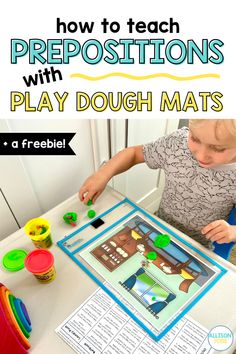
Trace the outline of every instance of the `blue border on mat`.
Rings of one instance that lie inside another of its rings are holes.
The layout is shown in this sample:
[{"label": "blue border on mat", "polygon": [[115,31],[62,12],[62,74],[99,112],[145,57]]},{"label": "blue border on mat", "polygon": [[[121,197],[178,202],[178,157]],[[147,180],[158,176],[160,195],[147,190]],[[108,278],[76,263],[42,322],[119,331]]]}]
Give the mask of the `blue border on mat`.
[{"label": "blue border on mat", "polygon": [[[220,279],[227,271],[224,267],[220,265],[205,254],[189,243],[149,214],[127,198],[116,204],[105,212],[93,219],[93,221],[104,216],[108,214],[121,205],[127,203],[133,207],[133,210],[121,218],[97,235],[73,251],[71,253],[64,245],[65,242],[72,237],[91,225],[91,222],[84,225],[66,237],[56,243],[85,273],[99,286],[122,308],[142,329],[148,333],[151,338],[157,341],[164,337],[175,324],[198,302]],[[105,286],[103,282],[98,279],[86,266],[75,257],[75,255],[90,244],[103,235],[108,231],[112,229],[137,211],[138,211],[144,215],[164,230],[169,234],[173,236],[191,249],[195,251],[200,255],[218,268],[222,271],[216,277],[188,306],[163,330],[157,335],[149,328],[143,324],[140,319],[131,312],[128,307],[127,307]]]}]

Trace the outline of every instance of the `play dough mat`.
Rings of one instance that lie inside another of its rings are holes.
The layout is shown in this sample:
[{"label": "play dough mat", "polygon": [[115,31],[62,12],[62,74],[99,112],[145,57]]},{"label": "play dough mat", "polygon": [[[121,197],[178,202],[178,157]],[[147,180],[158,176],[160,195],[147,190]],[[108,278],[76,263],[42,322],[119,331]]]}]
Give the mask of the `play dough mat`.
[{"label": "play dough mat", "polygon": [[91,221],[79,228],[71,234],[58,242],[58,246],[75,262],[101,287],[155,340],[162,338],[192,307],[198,303],[226,272],[226,269],[189,243],[178,234],[167,227],[157,218],[151,215],[126,198]]}]

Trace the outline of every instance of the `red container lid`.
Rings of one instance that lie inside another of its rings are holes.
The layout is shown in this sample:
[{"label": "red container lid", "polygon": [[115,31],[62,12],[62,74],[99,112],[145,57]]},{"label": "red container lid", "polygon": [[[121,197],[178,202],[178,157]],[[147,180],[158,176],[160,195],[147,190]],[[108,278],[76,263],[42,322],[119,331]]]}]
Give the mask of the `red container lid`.
[{"label": "red container lid", "polygon": [[44,273],[46,272],[53,266],[54,262],[54,258],[51,252],[47,250],[43,249],[36,249],[29,253],[25,259],[25,266],[29,272],[37,274],[40,273]]}]

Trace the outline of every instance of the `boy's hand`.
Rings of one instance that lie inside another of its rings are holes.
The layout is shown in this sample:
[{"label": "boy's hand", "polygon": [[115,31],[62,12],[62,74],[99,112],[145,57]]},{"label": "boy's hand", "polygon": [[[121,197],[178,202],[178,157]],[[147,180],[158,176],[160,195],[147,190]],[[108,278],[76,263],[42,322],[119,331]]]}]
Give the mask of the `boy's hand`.
[{"label": "boy's hand", "polygon": [[109,180],[114,176],[118,174],[126,171],[133,166],[140,163],[144,162],[143,146],[141,145],[126,148],[118,153],[111,159],[106,163],[94,174],[87,179],[83,184],[79,192],[79,197],[86,205],[90,198],[94,203],[98,197],[102,192],[105,188]]},{"label": "boy's hand", "polygon": [[225,243],[229,243],[233,241],[236,241],[236,226],[228,224],[225,220],[215,220],[217,221],[212,222],[206,226],[201,230],[202,234],[206,236],[205,237],[213,242],[215,241],[220,244]]},{"label": "boy's hand", "polygon": [[108,180],[106,176],[102,171],[99,171],[87,178],[80,189],[79,194],[79,199],[86,204],[90,199],[93,201],[93,205],[94,204],[96,200],[103,191],[105,189],[106,185],[108,182]]}]

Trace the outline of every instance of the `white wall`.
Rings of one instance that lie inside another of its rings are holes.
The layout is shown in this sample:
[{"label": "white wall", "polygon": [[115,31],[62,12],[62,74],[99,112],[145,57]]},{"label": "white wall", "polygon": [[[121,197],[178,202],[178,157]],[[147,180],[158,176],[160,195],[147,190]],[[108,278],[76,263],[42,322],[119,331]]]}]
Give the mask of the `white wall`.
[{"label": "white wall", "polygon": [[76,154],[72,156],[22,156],[22,161],[43,212],[48,210],[64,200],[79,190],[80,186],[86,177],[94,171],[94,166],[92,146],[90,130],[90,120],[72,120],[68,119],[58,120],[24,120],[11,120],[7,122],[12,131],[17,132],[76,132],[75,136],[70,144]]},{"label": "white wall", "polygon": [[[0,203],[1,221],[0,240],[6,235],[7,235],[17,230],[18,228],[17,222],[15,220],[4,198],[1,192],[0,194]],[[5,220],[8,222],[1,222]]]}]

